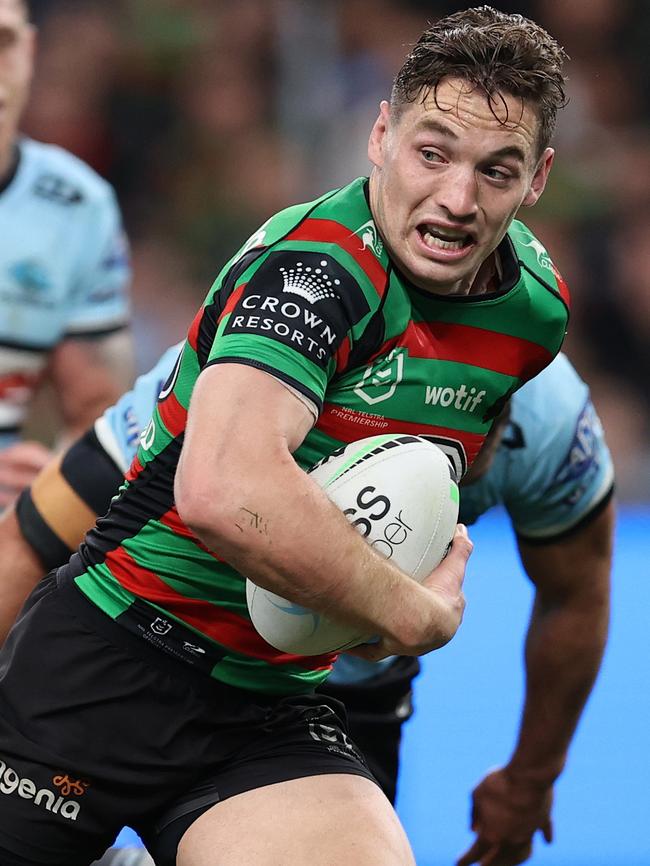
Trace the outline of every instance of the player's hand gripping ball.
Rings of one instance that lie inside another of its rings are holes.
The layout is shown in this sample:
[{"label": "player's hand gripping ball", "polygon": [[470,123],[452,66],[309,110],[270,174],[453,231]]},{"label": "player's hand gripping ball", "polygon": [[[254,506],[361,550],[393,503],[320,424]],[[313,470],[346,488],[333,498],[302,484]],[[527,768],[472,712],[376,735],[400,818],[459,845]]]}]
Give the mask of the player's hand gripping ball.
[{"label": "player's hand gripping ball", "polygon": [[[450,462],[441,449],[425,438],[408,435],[380,435],[353,442],[318,463],[309,473],[375,549],[416,580],[422,580],[439,564],[449,548],[458,519],[459,495]],[[247,600],[250,617],[258,633],[273,647],[292,654],[315,655],[347,649],[368,641],[372,636],[359,633],[354,627],[336,622],[314,611],[291,602],[247,580]]]}]

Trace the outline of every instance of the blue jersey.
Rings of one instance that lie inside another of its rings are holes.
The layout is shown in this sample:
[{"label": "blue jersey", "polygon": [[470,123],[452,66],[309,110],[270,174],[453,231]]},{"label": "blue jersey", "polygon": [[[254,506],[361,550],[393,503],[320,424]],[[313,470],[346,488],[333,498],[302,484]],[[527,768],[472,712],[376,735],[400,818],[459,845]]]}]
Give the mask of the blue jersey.
[{"label": "blue jersey", "polygon": [[48,352],[67,337],[98,336],[123,327],[128,322],[130,270],[127,247],[118,206],[111,186],[84,163],[62,149],[24,138],[18,143],[19,159],[15,175],[0,194],[0,449],[15,441],[24,421],[31,396],[46,366]]},{"label": "blue jersey", "polygon": [[[517,533],[525,539],[549,542],[571,530],[593,511],[610,492],[613,482],[613,467],[600,422],[589,397],[589,390],[565,356],[561,354],[544,370],[512,396],[510,420],[488,471],[475,483],[461,487],[460,521],[470,525],[493,506],[504,505]],[[102,446],[124,472],[136,452],[139,434],[146,426],[161,388],[169,377],[182,345],[178,344],[167,351],[152,371],[138,378],[132,391],[127,393],[96,422],[95,429]],[[343,654],[337,661],[328,681],[340,684],[357,682],[376,674],[392,660],[374,663]]]},{"label": "blue jersey", "polygon": [[470,525],[494,505],[504,506],[518,535],[527,540],[549,541],[568,532],[596,507],[611,490],[614,477],[613,465],[604,437],[603,429],[589,396],[589,390],[565,356],[561,354],[543,371],[512,396],[510,420],[488,472],[475,483],[461,487],[460,521]]}]

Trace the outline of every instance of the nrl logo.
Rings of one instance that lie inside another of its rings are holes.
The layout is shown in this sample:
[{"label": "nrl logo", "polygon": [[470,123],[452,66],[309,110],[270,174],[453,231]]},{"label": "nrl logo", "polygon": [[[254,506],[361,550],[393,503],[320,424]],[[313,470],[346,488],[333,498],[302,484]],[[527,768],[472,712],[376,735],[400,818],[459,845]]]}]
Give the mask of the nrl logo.
[{"label": "nrl logo", "polygon": [[372,219],[366,222],[353,233],[359,236],[363,244],[363,249],[370,249],[378,259],[381,257],[384,247],[383,242]]}]

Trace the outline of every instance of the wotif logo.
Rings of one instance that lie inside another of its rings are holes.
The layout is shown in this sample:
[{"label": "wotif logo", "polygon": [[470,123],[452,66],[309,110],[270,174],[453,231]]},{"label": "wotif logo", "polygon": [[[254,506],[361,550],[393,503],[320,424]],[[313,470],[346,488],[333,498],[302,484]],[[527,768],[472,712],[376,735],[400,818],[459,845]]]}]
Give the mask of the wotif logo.
[{"label": "wotif logo", "polygon": [[453,404],[454,408],[460,411],[473,413],[478,405],[480,405],[486,394],[485,390],[477,391],[475,387],[467,388],[463,383],[456,389],[450,387],[434,386],[426,386],[425,404],[434,405],[439,405],[444,408],[449,407]]},{"label": "wotif logo", "polygon": [[[72,821],[76,821],[80,811],[80,803],[70,799],[65,799],[64,792],[80,796],[87,785],[86,783],[75,782],[74,785],[61,785],[61,795],[47,788],[38,788],[35,782],[26,777],[21,778],[14,769],[6,765],[4,761],[0,760],[0,793],[7,795],[16,795],[24,799],[33,801],[34,805]],[[63,779],[68,777],[54,777],[55,784],[59,778]]]}]

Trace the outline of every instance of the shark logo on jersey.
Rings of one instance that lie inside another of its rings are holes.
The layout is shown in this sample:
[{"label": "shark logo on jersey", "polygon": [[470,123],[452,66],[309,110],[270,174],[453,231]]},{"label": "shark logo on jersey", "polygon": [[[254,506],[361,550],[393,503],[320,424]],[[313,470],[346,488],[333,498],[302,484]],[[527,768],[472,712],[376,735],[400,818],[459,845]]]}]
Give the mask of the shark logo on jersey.
[{"label": "shark logo on jersey", "polygon": [[67,206],[79,204],[84,201],[84,194],[76,187],[63,178],[53,174],[44,174],[37,179],[33,189],[35,195],[53,202]]},{"label": "shark logo on jersey", "polygon": [[51,287],[51,283],[45,268],[39,263],[33,260],[26,260],[17,262],[10,267],[9,272],[12,278],[25,290],[29,292],[44,293]]},{"label": "shark logo on jersey", "polygon": [[377,363],[370,364],[366,369],[361,380],[354,388],[354,393],[368,404],[372,405],[390,399],[395,393],[403,377],[404,354],[402,349],[394,349]]},{"label": "shark logo on jersey", "polygon": [[357,229],[354,234],[360,237],[363,244],[363,249],[370,249],[378,259],[381,257],[384,247],[383,242],[372,218]]},{"label": "shark logo on jersey", "polygon": [[338,296],[334,286],[340,286],[341,282],[339,278],[332,278],[327,271],[328,263],[327,259],[321,259],[318,267],[312,267],[300,261],[296,262],[295,267],[286,268],[282,266],[279,269],[283,279],[283,292],[300,296],[313,305],[317,302],[326,298],[337,298]]}]

